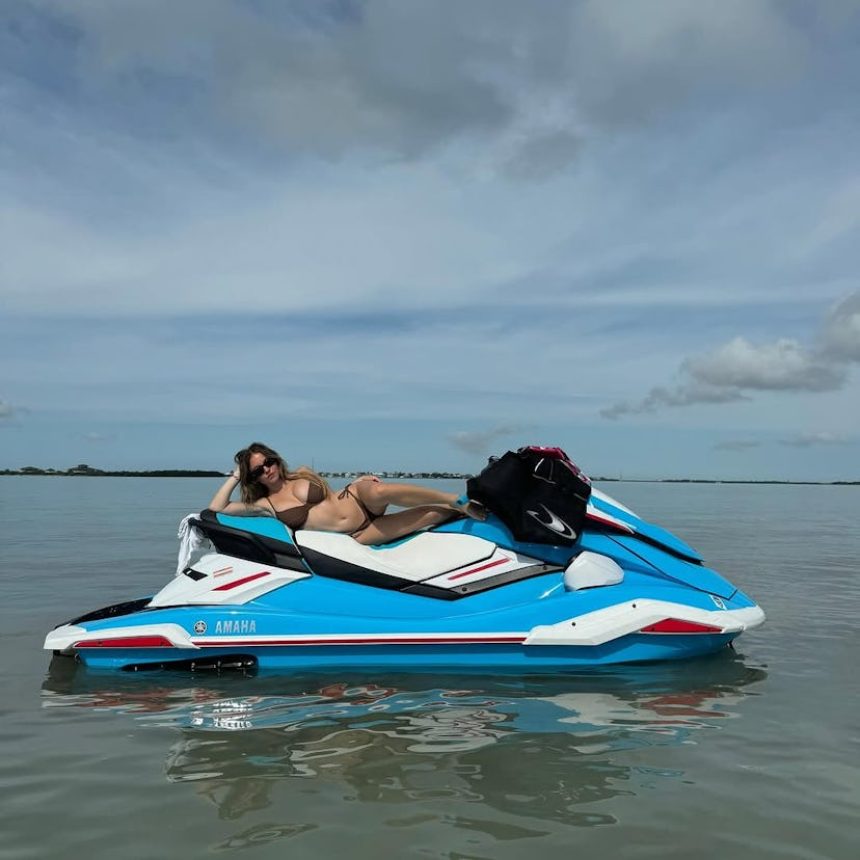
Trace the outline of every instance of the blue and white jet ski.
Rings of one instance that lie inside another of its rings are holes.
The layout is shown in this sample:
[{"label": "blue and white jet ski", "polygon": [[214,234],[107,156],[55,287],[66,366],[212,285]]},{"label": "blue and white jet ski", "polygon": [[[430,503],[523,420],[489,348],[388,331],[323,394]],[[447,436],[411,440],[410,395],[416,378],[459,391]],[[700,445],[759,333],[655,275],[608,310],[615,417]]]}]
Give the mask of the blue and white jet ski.
[{"label": "blue and white jet ski", "polygon": [[215,547],[183,570],[157,594],[93,611],[53,629],[43,647],[96,668],[115,669],[255,667],[280,672],[359,669],[555,672],[614,664],[675,660],[714,652],[729,645],[740,633],[763,623],[765,615],[756,603],[704,563],[696,551],[670,533],[643,520],[610,497],[594,489],[588,504],[585,523],[573,546],[517,542],[503,523],[491,514],[484,522],[462,518],[381,546],[364,546],[346,534],[290,529],[272,517],[235,517],[204,510],[194,523]]}]

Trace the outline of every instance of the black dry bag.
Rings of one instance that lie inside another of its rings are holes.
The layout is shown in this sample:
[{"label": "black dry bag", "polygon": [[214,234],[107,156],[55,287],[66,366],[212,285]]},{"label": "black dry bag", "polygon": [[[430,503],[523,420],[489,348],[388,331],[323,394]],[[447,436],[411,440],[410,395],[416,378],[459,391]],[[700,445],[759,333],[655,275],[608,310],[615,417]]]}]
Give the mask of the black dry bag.
[{"label": "black dry bag", "polygon": [[468,498],[481,503],[501,519],[518,541],[557,544],[573,544],[581,531],[591,490],[591,482],[560,448],[531,446],[509,451],[499,458],[492,458],[480,474],[467,481]]}]

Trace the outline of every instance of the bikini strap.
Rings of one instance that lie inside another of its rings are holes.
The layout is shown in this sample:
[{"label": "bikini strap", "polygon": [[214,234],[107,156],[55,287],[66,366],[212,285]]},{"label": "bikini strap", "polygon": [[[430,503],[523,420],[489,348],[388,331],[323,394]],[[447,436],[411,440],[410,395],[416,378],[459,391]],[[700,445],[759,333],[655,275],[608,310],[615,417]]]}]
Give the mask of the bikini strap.
[{"label": "bikini strap", "polygon": [[354,537],[363,531],[376,519],[381,515],[371,512],[357,494],[351,488],[353,484],[347,484],[338,496],[340,499],[348,497],[354,500],[364,515],[364,519],[360,526],[349,534]]}]

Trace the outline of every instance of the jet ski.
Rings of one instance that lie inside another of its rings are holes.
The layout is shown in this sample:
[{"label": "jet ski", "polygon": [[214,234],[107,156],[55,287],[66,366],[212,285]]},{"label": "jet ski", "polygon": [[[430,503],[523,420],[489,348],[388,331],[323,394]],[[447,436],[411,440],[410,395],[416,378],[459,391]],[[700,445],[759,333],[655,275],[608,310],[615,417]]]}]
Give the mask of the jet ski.
[{"label": "jet ski", "polygon": [[[238,668],[283,673],[332,670],[452,670],[466,672],[554,673],[608,665],[687,659],[726,648],[744,631],[764,623],[764,611],[749,597],[705,564],[697,552],[676,536],[642,518],[596,488],[590,494],[582,525],[572,542],[544,543],[517,540],[504,522],[492,513],[483,521],[461,518],[380,546],[364,546],[346,534],[306,530],[293,531],[272,517],[237,517],[205,510],[192,521],[212,547],[185,567],[156,594],[91,611],[53,629],[43,647],[97,669],[117,670]],[[551,511],[545,525],[555,528]]]}]

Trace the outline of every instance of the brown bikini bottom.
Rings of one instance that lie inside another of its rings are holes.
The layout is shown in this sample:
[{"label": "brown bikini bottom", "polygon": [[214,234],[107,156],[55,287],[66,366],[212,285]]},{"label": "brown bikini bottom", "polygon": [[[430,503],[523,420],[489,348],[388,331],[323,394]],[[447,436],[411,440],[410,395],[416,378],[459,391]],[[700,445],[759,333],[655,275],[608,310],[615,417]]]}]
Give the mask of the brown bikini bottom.
[{"label": "brown bikini bottom", "polygon": [[375,519],[383,515],[372,513],[355,492],[351,490],[352,484],[348,484],[338,495],[338,499],[352,498],[357,504],[364,515],[364,519],[361,525],[355,530],[349,534],[353,537],[355,537],[365,530]]}]

